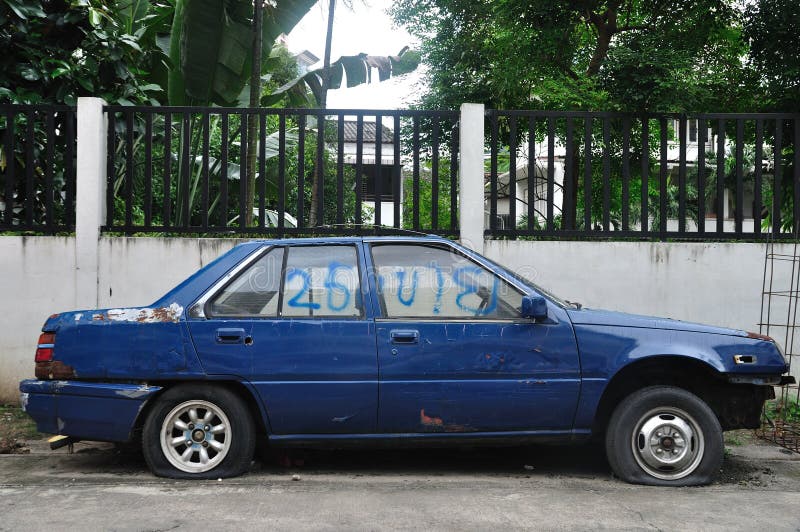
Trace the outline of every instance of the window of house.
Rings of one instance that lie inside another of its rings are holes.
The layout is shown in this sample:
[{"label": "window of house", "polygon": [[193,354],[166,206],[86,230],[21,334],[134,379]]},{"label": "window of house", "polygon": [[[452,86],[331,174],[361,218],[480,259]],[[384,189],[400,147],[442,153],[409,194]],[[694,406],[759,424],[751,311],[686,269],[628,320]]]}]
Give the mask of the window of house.
[{"label": "window of house", "polygon": [[[686,124],[687,143],[698,143],[698,120],[694,119],[687,119]],[[673,137],[675,141],[679,141],[680,137],[680,127],[681,123],[680,120],[673,120],[674,137]]]},{"label": "window of house", "polygon": [[495,319],[519,319],[522,294],[509,284],[486,269],[450,248],[415,245],[375,244],[372,248],[376,282],[383,316],[391,318],[429,318],[452,319],[474,318]]},{"label": "window of house", "polygon": [[376,176],[377,165],[371,164],[364,164],[362,167],[362,175],[361,179],[362,189],[362,200],[367,201],[377,201],[376,178],[380,180],[380,201],[394,201],[395,197],[395,184],[399,179],[399,168],[389,164],[381,164],[379,176]]},{"label": "window of house", "polygon": [[502,230],[505,229],[509,229],[513,228],[511,220],[510,214],[496,214],[496,222],[497,228]]}]

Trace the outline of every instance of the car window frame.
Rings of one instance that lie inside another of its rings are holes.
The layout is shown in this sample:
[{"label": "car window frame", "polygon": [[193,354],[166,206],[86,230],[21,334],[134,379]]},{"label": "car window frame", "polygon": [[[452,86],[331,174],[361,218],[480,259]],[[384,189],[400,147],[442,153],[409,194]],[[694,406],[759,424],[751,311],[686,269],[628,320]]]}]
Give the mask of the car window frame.
[{"label": "car window frame", "polygon": [[360,306],[355,306],[359,311],[359,316],[340,316],[334,315],[312,316],[286,316],[282,315],[284,299],[284,293],[286,278],[286,269],[290,250],[284,254],[283,263],[281,270],[281,278],[278,307],[279,314],[277,319],[312,320],[365,320],[367,314],[363,286],[363,273],[361,267],[360,246],[356,243],[344,242],[340,243],[336,242],[323,242],[325,243],[302,244],[284,246],[289,250],[296,248],[310,248],[329,247],[333,246],[340,247],[352,247],[355,251],[355,263],[357,270],[358,289],[353,292],[360,298]]},{"label": "car window frame", "polygon": [[456,317],[438,316],[400,316],[392,317],[387,315],[384,298],[378,288],[377,267],[373,253],[373,247],[388,246],[418,246],[432,248],[456,254],[484,270],[519,293],[522,298],[529,294],[519,286],[500,275],[492,268],[463,252],[457,247],[444,242],[386,241],[371,241],[364,244],[369,247],[368,251],[370,262],[370,284],[376,300],[376,309],[378,313],[375,317],[376,321],[414,321],[437,322],[441,321],[454,322],[483,323],[501,322],[508,323],[530,323],[531,319],[521,316],[510,318],[467,316]]},{"label": "car window frame", "polygon": [[[190,308],[194,308],[197,304],[202,304],[202,316],[189,316],[194,319],[239,320],[339,320],[365,320],[367,315],[365,298],[363,285],[364,281],[360,254],[361,248],[358,243],[346,242],[326,242],[322,243],[296,244],[283,244],[271,245],[258,250],[244,260],[233,269],[220,281],[213,286],[198,299]],[[315,247],[348,246],[355,250],[355,262],[359,287],[355,292],[361,301],[358,316],[337,316],[333,315],[319,316],[283,316],[282,311],[284,299],[283,294],[285,286],[287,261],[291,248]],[[284,251],[280,273],[280,279],[278,295],[278,316],[265,316],[253,314],[233,315],[214,315],[210,310],[211,302],[229,286],[235,282],[263,257],[269,253],[281,247]]]},{"label": "car window frame", "polygon": [[[212,287],[207,293],[202,296],[198,302],[202,301],[203,315],[206,319],[215,319],[220,320],[229,319],[233,320],[242,319],[258,319],[263,320],[276,319],[276,316],[271,316],[251,315],[247,314],[241,315],[216,315],[211,312],[211,302],[223,293],[230,285],[234,283],[254,265],[258,263],[264,256],[278,249],[283,249],[284,253],[282,260],[282,269],[285,264],[286,250],[288,246],[282,245],[272,245],[258,250],[254,254],[232,271],[230,277],[224,280],[222,284]],[[276,295],[280,296],[280,292]]]}]

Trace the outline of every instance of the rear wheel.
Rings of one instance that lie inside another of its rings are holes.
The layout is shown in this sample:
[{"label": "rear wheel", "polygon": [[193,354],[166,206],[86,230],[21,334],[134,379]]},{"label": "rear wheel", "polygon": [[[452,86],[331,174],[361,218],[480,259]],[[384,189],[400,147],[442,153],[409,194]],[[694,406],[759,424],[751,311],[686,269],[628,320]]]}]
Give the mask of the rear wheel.
[{"label": "rear wheel", "polygon": [[252,459],[255,442],[254,425],[249,411],[240,398],[227,389],[207,386],[181,385],[166,391],[157,401],[146,420],[143,433],[143,451],[148,465],[155,475],[174,478],[219,478],[237,476],[247,471]]},{"label": "rear wheel", "polygon": [[606,434],[606,450],[609,462],[615,473],[625,481],[641,484],[681,486],[709,484],[721,467],[724,449],[721,426],[716,416],[706,403],[693,394],[680,388],[667,386],[654,386],[637,391],[626,398],[618,406],[611,417]]}]

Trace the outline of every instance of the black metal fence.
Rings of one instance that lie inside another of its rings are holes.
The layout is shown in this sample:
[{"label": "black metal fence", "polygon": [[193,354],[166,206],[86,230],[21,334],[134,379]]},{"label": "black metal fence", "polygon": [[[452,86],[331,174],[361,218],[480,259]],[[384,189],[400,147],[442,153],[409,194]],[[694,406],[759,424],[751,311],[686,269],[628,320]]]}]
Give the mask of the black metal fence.
[{"label": "black metal fence", "polygon": [[75,107],[36,105],[0,105],[0,231],[32,232],[49,234],[74,230],[76,130],[76,114]]},{"label": "black metal fence", "polygon": [[165,233],[294,235],[299,234],[357,234],[407,229],[454,236],[458,234],[457,201],[458,111],[269,109],[108,106],[106,112],[108,117],[107,198],[107,219],[103,230],[128,234],[160,232]]},{"label": "black metal fence", "polygon": [[657,239],[729,239],[762,240],[769,234],[776,239],[792,238],[800,217],[800,114],[637,115],[620,113],[584,112],[515,111],[490,110],[486,112],[490,158],[486,195],[488,221],[486,234],[493,237],[618,238]]},{"label": "black metal fence", "polygon": [[[106,231],[123,233],[300,235],[305,234],[363,234],[404,229],[458,236],[458,111],[379,110],[256,109],[110,106],[105,109],[108,119]],[[488,110],[486,114],[485,212],[464,214],[485,217],[488,236],[496,238],[657,239],[738,240],[791,239],[800,224],[800,114],[641,115],[621,113]],[[0,106],[0,231],[55,233],[74,230],[76,130],[76,110],[69,106]]]}]

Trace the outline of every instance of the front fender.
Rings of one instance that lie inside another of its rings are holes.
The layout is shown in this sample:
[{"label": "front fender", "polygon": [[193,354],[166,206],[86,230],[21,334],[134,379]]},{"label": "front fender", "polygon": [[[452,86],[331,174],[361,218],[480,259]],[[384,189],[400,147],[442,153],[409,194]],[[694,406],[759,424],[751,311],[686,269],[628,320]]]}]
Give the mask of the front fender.
[{"label": "front fender", "polygon": [[[575,429],[591,428],[600,401],[609,382],[622,369],[637,361],[665,356],[701,363],[722,375],[779,375],[786,371],[785,361],[774,343],[753,338],[688,331],[576,324],[574,327],[579,350],[582,370],[581,396],[575,421]],[[744,365],[736,363],[735,355],[752,354],[754,363]]]}]

